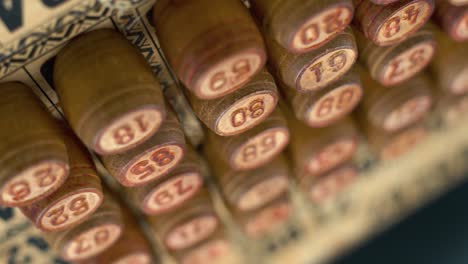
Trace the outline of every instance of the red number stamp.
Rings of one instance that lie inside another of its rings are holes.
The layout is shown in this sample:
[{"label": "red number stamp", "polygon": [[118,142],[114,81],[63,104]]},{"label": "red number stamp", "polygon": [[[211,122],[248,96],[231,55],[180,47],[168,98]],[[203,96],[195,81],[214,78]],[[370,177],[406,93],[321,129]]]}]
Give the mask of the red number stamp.
[{"label": "red number stamp", "polygon": [[218,225],[218,220],[216,216],[209,214],[211,215],[203,215],[195,218],[174,228],[166,237],[165,242],[167,247],[173,250],[179,250],[187,248],[206,238],[213,233],[216,229]]},{"label": "red number stamp", "polygon": [[258,167],[266,163],[283,150],[289,142],[289,133],[287,129],[281,128],[274,128],[263,132],[250,139],[239,147],[233,154],[231,162],[232,167],[239,170],[245,170]]},{"label": "red number stamp", "polygon": [[336,196],[340,192],[342,191],[354,181],[358,173],[356,169],[352,167],[344,167],[335,171],[328,175],[324,176],[324,178],[314,184],[310,190],[310,196],[313,201],[320,204]]},{"label": "red number stamp", "polygon": [[64,181],[65,181],[68,174],[68,167],[65,163],[57,161],[44,161],[21,172],[6,183],[1,190],[0,203],[9,206],[20,206],[32,202],[37,199],[39,199],[51,193],[61,186]]},{"label": "red number stamp", "polygon": [[142,207],[145,213],[153,215],[159,214],[170,210],[177,207],[190,198],[201,188],[203,181],[198,173],[184,173],[170,179],[157,186],[153,191],[148,194],[143,203]]},{"label": "red number stamp", "polygon": [[221,263],[220,260],[224,258],[230,254],[230,247],[228,242],[224,240],[219,239],[207,243],[198,248],[195,249],[188,253],[182,260],[182,264],[195,264],[216,263]]},{"label": "red number stamp", "polygon": [[216,126],[216,130],[219,135],[228,136],[237,134],[250,128],[256,125],[265,119],[275,109],[277,101],[277,97],[269,92],[265,92],[263,93],[257,93],[244,97],[239,100],[223,113]]},{"label": "red number stamp", "polygon": [[321,98],[317,102],[310,110],[307,116],[308,116],[307,123],[311,126],[325,126],[332,123],[346,115],[350,112],[356,107],[360,100],[362,96],[362,92],[361,87],[354,85],[343,85],[327,93]]},{"label": "red number stamp", "polygon": [[301,26],[293,38],[291,45],[292,49],[299,52],[304,52],[320,46],[328,41],[338,33],[344,30],[351,21],[352,17],[352,10],[344,7],[331,7],[312,17]]},{"label": "red number stamp", "polygon": [[401,9],[396,12],[384,22],[378,31],[376,38],[376,42],[382,45],[389,45],[404,38],[424,25],[432,13],[432,9],[430,5],[424,0],[415,1]]},{"label": "red number stamp", "polygon": [[199,81],[196,85],[197,89],[195,92],[199,98],[206,99],[214,99],[233,91],[244,84],[249,81],[252,76],[260,69],[262,60],[259,54],[252,52],[251,53],[239,54],[225,59],[220,63],[212,67]]},{"label": "red number stamp", "polygon": [[42,229],[49,231],[57,231],[62,230],[84,219],[96,210],[102,202],[102,196],[95,192],[87,191],[83,191],[65,197],[52,205],[41,214],[39,222]]},{"label": "red number stamp", "polygon": [[327,146],[311,157],[306,169],[309,174],[314,175],[319,175],[333,168],[350,159],[355,152],[357,145],[355,140],[349,139],[341,139]]},{"label": "red number stamp", "polygon": [[313,64],[300,73],[296,83],[297,90],[319,90],[348,72],[354,63],[357,57],[356,51],[352,49],[340,49],[330,52],[329,52],[315,60]]},{"label": "red number stamp", "polygon": [[104,225],[98,226],[90,229],[78,235],[71,241],[64,246],[63,253],[63,257],[67,260],[72,261],[76,261],[85,259],[98,254],[109,248],[112,244],[113,245],[120,236],[122,231],[122,227],[118,225],[112,224],[106,224]]},{"label": "red number stamp", "polygon": [[250,237],[257,238],[262,236],[268,233],[273,231],[275,228],[284,223],[288,220],[291,214],[292,209],[289,203],[285,202],[280,202],[282,203],[275,204],[260,211],[246,223],[245,228],[246,233]]},{"label": "red number stamp", "polygon": [[121,182],[124,186],[138,186],[158,178],[166,174],[176,166],[182,159],[185,151],[178,145],[173,145],[169,144],[152,150],[135,159],[124,173]]},{"label": "red number stamp", "polygon": [[127,114],[114,121],[107,127],[103,130],[97,140],[97,146],[96,151],[102,154],[112,154],[120,152],[132,147],[144,141],[154,134],[159,128],[163,120],[163,117],[160,111],[156,109],[141,109]]}]

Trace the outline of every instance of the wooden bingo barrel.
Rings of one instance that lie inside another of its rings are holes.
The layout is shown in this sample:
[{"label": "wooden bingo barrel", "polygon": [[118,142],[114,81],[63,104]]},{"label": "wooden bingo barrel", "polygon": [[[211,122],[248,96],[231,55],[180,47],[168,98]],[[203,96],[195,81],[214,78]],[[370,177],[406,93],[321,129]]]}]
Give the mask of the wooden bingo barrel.
[{"label": "wooden bingo barrel", "polygon": [[320,48],[301,54],[294,54],[283,48],[268,36],[266,38],[270,57],[269,58],[272,65],[275,70],[275,76],[288,86],[299,91],[316,91],[325,87],[340,78],[349,71],[356,60],[358,56],[357,47],[352,31],[348,28]]},{"label": "wooden bingo barrel", "polygon": [[436,42],[430,27],[424,27],[403,41],[397,44],[389,46],[379,46],[367,40],[361,32],[357,31],[355,33],[356,38],[360,52],[359,58],[362,63],[370,73],[373,78],[385,86],[390,86],[395,85],[409,79],[424,69],[431,62],[436,50]]},{"label": "wooden bingo barrel", "polygon": [[358,29],[362,31],[366,38],[372,41],[377,45],[382,46],[392,45],[404,40],[414,33],[426,23],[432,15],[434,8],[434,0],[403,0],[387,5],[378,5],[369,0],[353,0],[355,7],[355,24]]},{"label": "wooden bingo barrel", "polygon": [[468,41],[468,0],[467,5],[463,6],[457,6],[453,4],[446,0],[436,0],[436,4],[435,17],[434,15],[435,20],[438,24],[453,40],[458,41]]},{"label": "wooden bingo barrel", "polygon": [[150,247],[141,230],[138,224],[128,211],[129,210],[123,210],[124,229],[119,239],[109,248],[100,254],[92,258],[77,263],[82,264],[100,264],[104,263],[127,264],[149,264],[154,263]]},{"label": "wooden bingo barrel", "polygon": [[111,175],[119,181],[119,183],[127,187],[132,187],[144,185],[157,179],[161,178],[171,172],[184,157],[186,148],[184,134],[177,119],[174,112],[167,106],[167,116],[157,133],[156,133],[144,143],[130,150],[123,153],[103,156],[101,158],[104,165]]},{"label": "wooden bingo barrel", "polygon": [[219,220],[214,209],[208,192],[203,190],[189,200],[177,210],[150,218],[151,224],[155,232],[156,236],[161,238],[165,247],[171,251],[176,251],[186,249],[205,240],[214,234],[220,224]]},{"label": "wooden bingo barrel", "polygon": [[214,157],[216,153],[211,149],[210,159],[215,177],[217,178],[224,196],[231,206],[242,211],[249,211],[260,207],[276,198],[287,191],[289,183],[289,179],[290,172],[285,157],[281,155],[265,165],[256,169],[244,171],[236,171],[231,169],[224,163],[220,162]]},{"label": "wooden bingo barrel", "polygon": [[278,98],[278,93],[274,78],[265,70],[263,70],[254,76],[252,80],[247,83],[244,87],[230,94],[218,99],[210,100],[202,100],[190,94],[189,99],[195,113],[206,126],[215,133],[221,136],[231,136],[239,134],[248,130],[257,125],[265,119],[272,113],[276,106]]},{"label": "wooden bingo barrel", "polygon": [[369,144],[371,148],[378,156],[382,160],[386,161],[395,159],[400,157],[411,150],[425,139],[429,133],[422,123],[420,122],[397,132],[387,132],[368,123],[362,125],[364,129],[363,129],[368,139]]},{"label": "wooden bingo barrel", "polygon": [[444,124],[451,125],[457,125],[461,123],[464,119],[468,113],[468,95],[458,96],[453,95],[449,94],[441,94],[437,100],[437,114],[440,119]]},{"label": "wooden bingo barrel", "polygon": [[337,122],[354,110],[362,98],[363,92],[358,72],[356,69],[353,69],[339,80],[325,88],[317,92],[312,91],[303,93],[286,86],[281,86],[282,90],[286,95],[286,100],[289,106],[293,110],[295,117],[308,125],[312,127],[325,127]]},{"label": "wooden bingo barrel", "polygon": [[314,203],[318,204],[322,204],[327,202],[331,200],[345,190],[352,184],[357,180],[358,174],[358,170],[354,165],[350,164],[345,164],[323,175],[318,178],[308,177],[302,179],[300,186],[304,189],[308,196]]},{"label": "wooden bingo barrel", "polygon": [[353,122],[349,117],[337,123],[325,128],[311,128],[292,118],[288,118],[289,124],[292,132],[291,137],[291,142],[289,148],[289,153],[294,166],[295,174],[298,178],[309,177],[317,177],[333,169],[350,160],[355,153],[358,145],[358,139],[359,135]]},{"label": "wooden bingo barrel", "polygon": [[103,196],[100,178],[97,173],[93,162],[87,150],[78,140],[74,135],[69,134],[64,137],[69,158],[70,168],[70,172],[68,177],[64,184],[55,192],[41,200],[29,205],[20,208],[24,215],[28,217],[36,227],[44,231],[59,231],[67,229],[80,223],[86,219],[99,208],[103,200]]},{"label": "wooden bingo barrel", "polygon": [[425,75],[419,75],[403,83],[391,88],[384,87],[372,79],[366,70],[361,70],[361,77],[363,84],[365,96],[358,113],[361,119],[365,119],[375,126],[389,132],[394,132],[404,128],[422,119],[429,111],[433,103],[432,88],[431,80]]},{"label": "wooden bingo barrel", "polygon": [[86,146],[103,155],[120,153],[139,145],[153,135],[159,128],[165,117],[165,109],[163,96],[158,82],[146,61],[136,48],[116,31],[108,29],[99,29],[77,37],[62,49],[57,56],[54,67],[54,81],[61,106],[70,125]]},{"label": "wooden bingo barrel", "polygon": [[30,88],[18,82],[0,83],[0,126],[2,126],[0,137],[0,206],[24,206],[35,202],[49,195],[58,189],[66,180],[69,172],[68,157],[60,126],[47,111],[45,107],[33,93]]},{"label": "wooden bingo barrel", "polygon": [[240,263],[235,261],[234,262],[233,251],[231,247],[231,243],[228,239],[226,234],[221,230],[219,230],[207,240],[202,243],[200,243],[190,249],[175,253],[175,257],[179,263],[184,264],[194,264],[217,263]]},{"label": "wooden bingo barrel", "polygon": [[185,156],[183,159],[169,174],[162,178],[138,187],[127,189],[131,201],[145,213],[151,215],[157,215],[174,210],[181,206],[199,192],[203,185],[203,176],[200,167],[200,159],[197,153],[189,147]]},{"label": "wooden bingo barrel", "polygon": [[189,0],[185,1],[163,0],[157,2],[153,10],[153,20],[161,46],[170,64],[179,78],[186,87],[198,97],[202,99],[215,99],[232,92],[243,86],[255,74],[263,68],[266,60],[266,54],[262,38],[256,26],[247,9],[242,5],[241,1],[235,0],[214,1],[210,0]]},{"label": "wooden bingo barrel", "polygon": [[242,226],[244,233],[250,238],[256,239],[272,233],[277,230],[290,219],[293,211],[292,205],[287,194],[285,194],[256,210],[248,212],[243,212],[235,214],[236,219]]},{"label": "wooden bingo barrel", "polygon": [[228,137],[224,137],[208,132],[206,144],[208,148],[217,150],[217,155],[234,170],[247,170],[256,168],[269,162],[279,154],[287,145],[289,141],[289,130],[283,115],[279,109],[276,109],[270,116],[257,126],[239,135]]},{"label": "wooden bingo barrel", "polygon": [[53,249],[57,253],[65,260],[70,261],[77,261],[87,259],[97,255],[103,252],[113,245],[120,237],[124,228],[120,206],[113,199],[110,193],[104,192],[104,201],[98,210],[82,223],[70,229],[59,232],[46,233],[46,239]]},{"label": "wooden bingo barrel", "polygon": [[468,56],[468,49],[466,48],[466,44],[453,41],[444,33],[436,30],[435,33],[438,45],[438,51],[435,55],[432,65],[432,71],[436,78],[440,88],[454,95],[460,95],[468,93],[468,60],[466,59]]},{"label": "wooden bingo barrel", "polygon": [[347,27],[351,21],[354,13],[354,8],[351,0],[337,0],[319,1],[297,0],[281,1],[283,0],[251,0],[253,12],[259,20],[266,34],[272,36],[281,46],[294,53],[303,53],[318,48],[333,38]]},{"label": "wooden bingo barrel", "polygon": [[456,6],[461,6],[466,5],[468,4],[468,0],[446,0],[450,3]]}]

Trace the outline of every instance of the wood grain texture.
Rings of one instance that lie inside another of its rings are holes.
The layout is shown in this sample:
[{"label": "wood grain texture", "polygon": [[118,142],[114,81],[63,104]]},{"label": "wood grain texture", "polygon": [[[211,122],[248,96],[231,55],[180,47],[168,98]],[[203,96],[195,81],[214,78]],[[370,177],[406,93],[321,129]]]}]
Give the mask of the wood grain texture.
[{"label": "wood grain texture", "polygon": [[228,137],[223,137],[211,132],[207,132],[206,148],[217,149],[217,155],[225,162],[229,164],[232,169],[237,170],[248,170],[256,168],[269,162],[279,154],[289,144],[289,130],[283,115],[279,109],[275,109],[275,111],[257,126],[239,135]]},{"label": "wood grain texture", "polygon": [[93,213],[99,208],[103,200],[103,196],[100,178],[97,173],[93,162],[87,150],[75,136],[69,132],[64,137],[68,153],[70,168],[70,172],[68,177],[64,184],[55,192],[41,200],[29,205],[20,208],[22,213],[31,220],[35,226],[45,232],[54,231],[62,231],[83,222]]},{"label": "wood grain texture", "polygon": [[69,172],[68,157],[60,125],[56,121],[33,93],[30,88],[19,82],[9,82],[0,85],[0,126],[2,127],[0,135],[0,164],[1,168],[0,175],[0,204],[4,206],[24,206],[35,202],[46,197],[58,189],[66,180]]},{"label": "wood grain texture", "polygon": [[165,109],[163,96],[159,84],[147,62],[134,46],[116,31],[108,29],[99,29],[79,36],[65,46],[57,56],[54,67],[54,81],[61,106],[64,111],[66,118],[75,132],[88,147],[100,154],[115,154],[128,150],[144,142],[156,132],[165,118]]},{"label": "wood grain texture", "polygon": [[438,46],[438,51],[435,55],[433,63],[431,65],[431,69],[439,87],[443,90],[454,95],[460,95],[468,93],[468,60],[464,59],[468,57],[468,49],[466,48],[466,44],[454,41],[441,31],[434,30]]},{"label": "wood grain texture", "polygon": [[270,37],[266,35],[266,41],[268,48],[270,62],[274,70],[274,75],[288,86],[299,91],[316,91],[322,89],[340,78],[348,72],[357,59],[357,48],[352,31],[349,28],[338,34],[331,40],[320,48],[301,54],[295,54],[290,52],[279,45]]},{"label": "wood grain texture", "polygon": [[295,117],[311,127],[325,127],[337,122],[353,111],[361,100],[363,93],[359,76],[357,69],[353,68],[345,75],[342,78],[319,91],[299,92],[284,85],[280,87],[285,96],[288,107],[290,107],[294,113]]},{"label": "wood grain texture", "polygon": [[337,0],[319,1],[297,0],[281,1],[283,0],[251,0],[253,13],[259,20],[265,34],[270,35],[283,47],[293,53],[303,53],[320,47],[332,39],[339,33],[345,29],[351,21],[354,13],[354,7],[351,0]]},{"label": "wood grain texture", "polygon": [[420,72],[431,62],[436,51],[437,44],[432,32],[432,27],[424,27],[412,35],[402,42],[389,46],[379,46],[370,41],[360,32],[356,30],[355,34],[360,53],[359,60],[366,68],[370,73],[373,79],[377,80],[381,84],[385,86],[392,86],[404,82]]},{"label": "wood grain texture", "polygon": [[240,1],[234,0],[215,1],[207,0],[192,0],[182,1],[165,0],[157,2],[153,10],[153,19],[162,49],[175,72],[184,85],[200,99],[211,99],[218,98],[239,89],[254,75],[263,68],[266,60],[266,55],[262,38],[255,24],[248,11]]},{"label": "wood grain texture", "polygon": [[423,74],[418,75],[411,79],[390,89],[381,85],[370,77],[369,73],[361,69],[361,79],[363,84],[364,92],[363,104],[361,104],[357,113],[360,120],[366,120],[375,126],[389,132],[394,132],[402,129],[422,119],[429,111],[433,103],[432,84],[428,76]]},{"label": "wood grain texture", "polygon": [[244,132],[254,127],[260,123],[272,113],[276,106],[278,98],[278,91],[274,80],[268,71],[263,70],[256,75],[246,84],[240,89],[230,94],[218,99],[210,100],[202,100],[193,95],[189,95],[189,100],[195,113],[206,126],[215,133],[222,136],[233,136]]},{"label": "wood grain texture", "polygon": [[195,195],[178,209],[164,214],[149,218],[150,223],[154,231],[154,235],[160,238],[168,251],[180,251],[192,247],[197,244],[201,243],[215,233],[218,228],[222,225],[215,211],[208,191],[204,189]]},{"label": "wood grain texture", "polygon": [[362,31],[366,38],[380,46],[386,46],[395,44],[402,41],[410,36],[425,24],[429,19],[433,13],[435,4],[433,0],[405,0],[399,1],[386,5],[378,5],[369,0],[353,0],[355,7],[355,18],[354,23],[358,29]]},{"label": "wood grain texture", "polygon": [[54,251],[67,261],[77,261],[87,259],[95,256],[103,252],[113,245],[120,237],[123,231],[124,227],[119,204],[115,201],[110,193],[104,190],[104,199],[102,205],[87,219],[83,222],[69,229],[59,232],[46,233],[45,238]]},{"label": "wood grain texture", "polygon": [[201,171],[200,158],[196,152],[189,146],[185,156],[182,160],[172,171],[165,176],[141,186],[125,189],[131,202],[145,213],[151,215],[159,215],[177,209],[199,192],[203,185],[203,176]]}]

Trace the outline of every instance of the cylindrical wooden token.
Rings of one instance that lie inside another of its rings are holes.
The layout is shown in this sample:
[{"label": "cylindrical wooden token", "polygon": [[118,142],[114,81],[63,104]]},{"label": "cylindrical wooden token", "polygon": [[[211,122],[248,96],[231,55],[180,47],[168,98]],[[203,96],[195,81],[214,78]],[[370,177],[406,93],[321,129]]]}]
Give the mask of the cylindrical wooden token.
[{"label": "cylindrical wooden token", "polygon": [[272,113],[276,106],[278,98],[278,91],[274,79],[266,70],[262,70],[261,72],[255,75],[251,81],[250,81],[240,89],[230,94],[218,99],[210,100],[202,100],[190,94],[189,99],[195,113],[205,125],[215,133],[221,136],[231,136],[236,135],[248,130],[257,125],[265,119]]},{"label": "cylindrical wooden token", "polygon": [[428,21],[432,14],[434,9],[434,0],[407,0],[395,1],[394,3],[386,5],[379,5],[374,3],[370,0],[353,0],[355,7],[355,24],[363,33],[366,37],[377,45],[382,46],[392,45],[402,41],[411,35],[424,25]]},{"label": "cylindrical wooden token", "polygon": [[349,187],[353,183],[357,180],[358,175],[358,171],[355,166],[350,164],[346,164],[339,167],[330,172],[325,174],[318,178],[307,177],[303,179],[300,183],[301,187],[307,192],[307,194],[312,201],[317,204],[322,204],[334,198],[341,192]]},{"label": "cylindrical wooden token", "polygon": [[150,249],[150,247],[141,230],[138,224],[133,217],[128,210],[123,210],[124,229],[119,239],[110,248],[98,255],[90,259],[78,262],[81,264],[100,264],[104,263],[123,264],[149,264],[154,263]]},{"label": "cylindrical wooden token", "polygon": [[436,8],[434,17],[436,21],[441,27],[453,40],[458,41],[468,41],[468,0],[466,5],[462,6],[457,6],[453,4],[446,0],[436,0]]},{"label": "cylindrical wooden token", "polygon": [[279,154],[287,145],[289,141],[289,130],[283,115],[279,109],[276,109],[270,116],[257,126],[239,135],[230,137],[223,137],[211,132],[207,133],[207,148],[218,149],[217,154],[224,162],[229,164],[232,169],[237,170],[247,170],[257,168],[269,162]]},{"label": "cylindrical wooden token", "polygon": [[456,6],[462,6],[468,4],[468,0],[447,0],[447,1]]},{"label": "cylindrical wooden token", "polygon": [[77,261],[87,259],[97,255],[108,249],[119,239],[124,228],[123,222],[119,205],[112,198],[110,193],[104,192],[104,201],[97,211],[82,223],[70,229],[60,232],[46,233],[46,239],[53,249],[64,259],[68,261]]},{"label": "cylindrical wooden token", "polygon": [[396,2],[401,0],[370,0],[374,3],[378,5],[386,5]]},{"label": "cylindrical wooden token", "polygon": [[338,121],[353,111],[361,100],[363,93],[358,72],[356,69],[353,69],[339,80],[320,91],[316,92],[313,91],[302,93],[285,86],[281,86],[282,90],[286,95],[286,99],[290,108],[292,109],[296,118],[312,127],[325,127]]},{"label": "cylindrical wooden token", "polygon": [[358,132],[351,119],[347,118],[337,123],[325,128],[310,128],[292,117],[291,116],[288,120],[292,132],[291,137],[291,142],[289,148],[289,153],[294,166],[295,174],[299,179],[305,177],[317,177],[350,160],[356,151],[358,143]]},{"label": "cylindrical wooden token", "polygon": [[312,50],[302,54],[297,54],[291,53],[279,45],[270,37],[266,37],[270,57],[269,58],[278,78],[288,86],[299,91],[315,91],[323,88],[340,78],[349,71],[356,60],[358,56],[357,46],[351,28],[339,33],[336,37],[318,49]]},{"label": "cylindrical wooden token", "polygon": [[432,105],[433,99],[431,88],[432,84],[428,76],[420,74],[405,82],[391,88],[384,87],[370,77],[369,73],[362,69],[361,74],[365,96],[358,113],[360,118],[366,120],[375,126],[389,132],[394,132],[404,128],[422,119],[429,111]]},{"label": "cylindrical wooden token", "polygon": [[289,197],[285,192],[284,194],[255,210],[247,212],[235,212],[234,216],[237,221],[241,225],[243,230],[248,237],[256,239],[272,233],[276,230],[288,220],[292,214],[293,210]]},{"label": "cylindrical wooden token", "polygon": [[207,150],[211,151],[208,155],[210,159],[213,171],[220,184],[223,194],[230,205],[241,211],[249,211],[258,208],[274,199],[287,191],[289,182],[289,178],[290,172],[285,157],[281,155],[265,165],[256,169],[244,171],[237,171],[230,169],[228,165],[220,161],[216,158],[217,152],[214,150]]},{"label": "cylindrical wooden token", "polygon": [[461,96],[456,96],[449,94],[443,94],[437,101],[437,112],[439,116],[444,123],[448,125],[456,125],[460,123],[465,117],[468,112],[468,95]]},{"label": "cylindrical wooden token", "polygon": [[432,65],[432,71],[436,78],[441,89],[455,95],[460,95],[468,92],[468,60],[466,59],[468,56],[468,50],[466,44],[462,43],[458,43],[452,40],[444,33],[437,30],[435,32],[438,45],[438,51],[435,55]]},{"label": "cylindrical wooden token", "polygon": [[57,190],[65,181],[69,172],[67,153],[60,126],[33,93],[30,88],[18,82],[0,83],[0,126],[2,127],[0,135],[0,206],[24,206],[42,199]]},{"label": "cylindrical wooden token", "polygon": [[283,0],[254,0],[249,2],[251,2],[253,11],[260,21],[266,34],[270,35],[282,46],[291,52],[296,53],[303,53],[321,46],[333,38],[347,27],[351,21],[353,16],[354,8],[351,0],[335,0],[319,1],[297,0],[281,1]]},{"label": "cylindrical wooden token", "polygon": [[233,253],[230,242],[222,230],[220,230],[210,237],[210,239],[203,242],[190,249],[175,253],[175,256],[178,262],[182,264],[195,264],[218,263],[237,263],[232,261],[231,257]]},{"label": "cylindrical wooden token", "polygon": [[356,30],[355,34],[360,53],[359,59],[366,67],[373,78],[385,86],[395,85],[404,81],[412,77],[424,69],[433,58],[436,48],[436,42],[430,27],[424,27],[412,35],[407,39],[397,44],[389,46],[378,46],[371,42],[360,32]]},{"label": "cylindrical wooden token", "polygon": [[400,131],[394,132],[386,132],[368,123],[362,125],[370,146],[373,151],[378,155],[380,159],[386,161],[395,159],[403,155],[412,149],[426,138],[429,133],[425,127],[422,124],[418,123]]},{"label": "cylindrical wooden token", "polygon": [[130,150],[120,154],[101,156],[104,165],[111,175],[117,179],[121,184],[127,187],[132,187],[144,185],[150,182],[160,178],[169,173],[178,165],[185,155],[186,144],[183,132],[177,119],[174,112],[167,107],[167,116],[157,133],[156,133],[144,143]]},{"label": "cylindrical wooden token", "polygon": [[150,219],[153,228],[157,236],[160,237],[165,247],[171,251],[183,250],[201,242],[211,236],[216,230],[220,223],[212,204],[209,194],[206,190],[203,190],[189,200],[177,210],[164,214],[159,215]]},{"label": "cylindrical wooden token", "polygon": [[145,213],[151,215],[157,215],[174,210],[182,205],[188,200],[192,198],[203,187],[203,176],[200,167],[200,159],[197,153],[188,146],[184,159],[165,177],[138,187],[127,189],[131,200],[138,207]]},{"label": "cylindrical wooden token", "polygon": [[242,5],[241,1],[235,0],[214,1],[210,0],[187,0],[182,2],[174,0],[163,0],[157,2],[153,10],[153,20],[161,46],[170,64],[179,78],[186,87],[198,97],[202,99],[215,99],[232,92],[243,86],[255,74],[263,68],[266,60],[266,54],[262,38],[256,26],[247,9]]},{"label": "cylindrical wooden token", "polygon": [[101,155],[119,153],[132,148],[145,141],[158,130],[165,117],[164,99],[158,82],[146,61],[136,48],[116,31],[109,29],[102,29],[86,33],[73,40],[61,50],[57,56],[54,67],[54,81],[61,106],[67,119],[75,132],[87,146]]},{"label": "cylindrical wooden token", "polygon": [[100,178],[97,173],[93,162],[89,154],[74,135],[69,134],[64,137],[68,153],[70,168],[70,173],[64,184],[56,191],[49,196],[32,204],[20,208],[24,215],[28,217],[36,227],[44,231],[60,231],[76,225],[82,222],[86,219],[99,208],[103,200],[103,196]]}]

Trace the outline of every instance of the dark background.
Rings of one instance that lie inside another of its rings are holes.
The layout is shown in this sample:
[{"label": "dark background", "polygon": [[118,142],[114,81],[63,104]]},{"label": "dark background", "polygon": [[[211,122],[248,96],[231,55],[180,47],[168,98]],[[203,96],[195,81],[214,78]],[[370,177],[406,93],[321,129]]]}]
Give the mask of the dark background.
[{"label": "dark background", "polygon": [[384,264],[389,263],[393,264],[408,263],[414,264],[419,263],[430,264],[434,263],[441,264],[468,264],[468,184],[465,183],[420,209],[398,224],[392,227],[383,233],[366,242],[360,247],[333,262],[333,264]]}]

